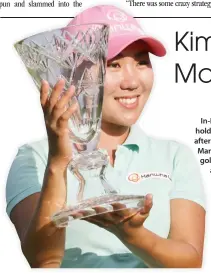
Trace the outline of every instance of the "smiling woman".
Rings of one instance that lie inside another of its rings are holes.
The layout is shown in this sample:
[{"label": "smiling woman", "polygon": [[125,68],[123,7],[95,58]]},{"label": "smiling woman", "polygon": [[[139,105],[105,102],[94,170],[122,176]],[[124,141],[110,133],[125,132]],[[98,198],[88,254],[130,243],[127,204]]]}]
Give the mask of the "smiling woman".
[{"label": "smiling woman", "polygon": [[[141,40],[138,40],[131,44],[116,56],[108,61],[106,75],[103,111],[103,119],[102,123],[105,124],[105,121],[112,123],[120,123],[125,126],[128,126],[135,123],[140,115],[149,96],[152,88],[153,80],[153,72],[149,56],[150,46]],[[115,109],[115,114],[114,116],[113,109]]]},{"label": "smiling woman", "polygon": [[[152,90],[154,76],[149,54],[161,57],[167,52],[161,42],[145,33],[136,20],[131,15],[113,6],[103,5],[90,8],[77,15],[65,29],[71,26],[98,23],[110,25],[105,83],[104,88],[101,133],[99,138],[98,147],[106,152],[110,160],[105,176],[111,187],[124,195],[144,195],[144,206],[140,209],[127,209],[123,203],[112,203],[109,211],[104,205],[91,208],[100,215],[87,218],[85,211],[72,213],[73,220],[79,214],[82,219],[72,221],[68,228],[57,228],[50,217],[76,199],[80,186],[76,178],[67,167],[72,160],[72,150],[70,144],[68,121],[77,109],[76,105],[67,106],[74,94],[72,85],[64,94],[65,83],[62,79],[57,82],[49,96],[49,83],[43,80],[40,92],[40,101],[43,112],[48,138],[40,141],[22,146],[14,160],[9,173],[7,183],[7,212],[15,226],[21,241],[22,251],[31,267],[94,268],[142,268],[153,267],[198,268],[202,266],[205,223],[205,202],[203,183],[198,164],[189,148],[173,140],[161,140],[147,135],[137,124]],[[102,194],[102,187],[100,178],[93,179],[90,169],[81,173],[91,185],[90,194],[97,197]],[[111,208],[117,211],[111,213]]]}]

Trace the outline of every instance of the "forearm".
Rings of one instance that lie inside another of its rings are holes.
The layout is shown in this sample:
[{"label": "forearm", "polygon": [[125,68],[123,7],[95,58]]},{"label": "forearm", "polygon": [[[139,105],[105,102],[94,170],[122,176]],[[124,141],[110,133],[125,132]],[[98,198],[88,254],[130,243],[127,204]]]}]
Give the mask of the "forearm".
[{"label": "forearm", "polygon": [[56,165],[49,162],[46,170],[44,178],[43,185],[40,197],[36,210],[28,228],[25,234],[25,236],[22,242],[22,248],[23,252],[31,267],[59,267],[61,263],[63,257],[65,240],[65,228],[61,228],[59,229],[55,227],[50,218],[55,212],[60,210],[65,203],[66,199],[66,170],[64,169],[57,168]]},{"label": "forearm", "polygon": [[187,243],[181,241],[177,241],[172,239],[165,239],[142,227],[139,232],[134,234],[130,239],[123,241],[126,246],[137,256],[141,258],[148,266],[156,268],[160,267],[169,268],[197,268],[201,267],[202,260],[197,252],[194,247]]}]

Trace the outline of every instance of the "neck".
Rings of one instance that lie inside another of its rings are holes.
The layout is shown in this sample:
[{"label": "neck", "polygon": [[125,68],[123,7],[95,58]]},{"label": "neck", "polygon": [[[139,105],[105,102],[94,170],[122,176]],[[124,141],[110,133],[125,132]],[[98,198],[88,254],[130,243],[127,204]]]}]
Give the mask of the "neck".
[{"label": "neck", "polygon": [[106,149],[108,151],[113,151],[117,149],[117,146],[123,144],[127,138],[130,130],[130,128],[125,126],[121,126],[109,123],[103,122],[102,120],[101,129],[101,133],[99,142],[98,147]]}]

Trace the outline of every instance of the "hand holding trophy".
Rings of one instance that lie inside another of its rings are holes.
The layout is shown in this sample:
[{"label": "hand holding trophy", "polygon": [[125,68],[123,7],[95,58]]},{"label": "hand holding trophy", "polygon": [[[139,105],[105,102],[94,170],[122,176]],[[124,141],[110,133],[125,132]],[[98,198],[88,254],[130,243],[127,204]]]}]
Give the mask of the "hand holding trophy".
[{"label": "hand holding trophy", "polygon": [[61,78],[54,87],[49,96],[49,85],[47,81],[42,81],[41,85],[40,94],[40,101],[43,111],[48,139],[48,145],[49,149],[48,154],[48,161],[53,163],[62,171],[66,169],[72,159],[72,150],[71,141],[69,135],[68,121],[76,110],[79,105],[75,103],[68,107],[68,103],[72,98],[74,96],[75,90],[72,86],[64,93],[64,87],[65,81]]},{"label": "hand holding trophy", "polygon": [[[68,131],[70,150],[72,155],[69,161],[69,167],[71,171],[77,178],[79,182],[79,187],[76,199],[77,202],[54,214],[52,219],[56,226],[61,227],[67,226],[70,221],[100,214],[95,211],[94,207],[101,206],[106,208],[110,211],[121,210],[125,208],[132,208],[139,209],[143,207],[144,203],[144,196],[136,195],[120,195],[105,178],[105,171],[108,164],[108,157],[106,153],[97,149],[100,134],[102,115],[103,93],[103,88],[105,76],[105,68],[109,28],[106,24],[87,24],[85,25],[70,25],[65,28],[53,30],[32,36],[16,43],[15,47],[39,90],[42,88],[41,101],[45,115],[54,114]],[[91,195],[93,186],[84,180],[82,172],[92,170],[92,176],[100,179],[103,192],[99,196]],[[117,209],[111,205],[116,203],[120,203],[124,205],[121,209]],[[47,135],[51,134],[50,128],[56,130],[56,125],[50,125]],[[45,112],[45,106],[48,98],[50,98],[46,114]],[[87,214],[76,214],[82,212]],[[48,153],[54,153],[52,150]]]}]

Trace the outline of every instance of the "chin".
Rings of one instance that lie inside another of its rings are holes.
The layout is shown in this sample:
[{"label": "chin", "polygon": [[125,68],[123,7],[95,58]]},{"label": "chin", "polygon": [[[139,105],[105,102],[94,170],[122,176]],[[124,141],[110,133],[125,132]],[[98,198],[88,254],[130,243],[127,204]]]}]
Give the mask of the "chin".
[{"label": "chin", "polygon": [[125,121],[121,123],[121,125],[126,127],[130,127],[135,124],[137,120],[134,120],[130,121]]},{"label": "chin", "polygon": [[123,120],[122,118],[118,120],[116,119],[110,120],[110,123],[117,125],[126,127],[130,127],[134,124],[135,124],[138,119],[139,118],[133,119],[125,119]]},{"label": "chin", "polygon": [[122,119],[119,119],[119,123],[120,121],[123,125],[127,126],[131,126],[136,123],[140,116],[139,114],[138,116],[136,112],[136,115],[129,116],[127,115],[120,118]]}]

